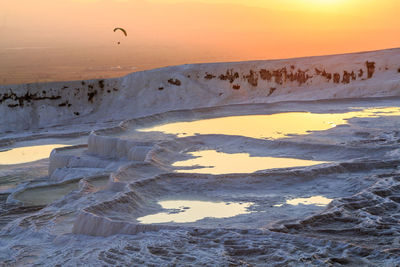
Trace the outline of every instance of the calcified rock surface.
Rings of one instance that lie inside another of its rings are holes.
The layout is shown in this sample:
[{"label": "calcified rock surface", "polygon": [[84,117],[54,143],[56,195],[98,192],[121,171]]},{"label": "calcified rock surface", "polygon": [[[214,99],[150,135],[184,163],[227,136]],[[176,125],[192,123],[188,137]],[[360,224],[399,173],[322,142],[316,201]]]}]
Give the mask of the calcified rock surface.
[{"label": "calcified rock surface", "polygon": [[[45,147],[50,144],[65,146],[53,150],[49,158],[10,165],[0,164],[0,261],[5,265],[53,265],[74,266],[78,265],[221,266],[397,266],[400,261],[400,157],[400,48],[366,53],[270,61],[185,65],[135,73],[115,79],[4,86],[0,88],[0,113],[0,134],[1,154],[17,147]],[[212,202],[231,212],[216,218],[208,214],[201,204]],[[142,218],[160,216],[155,223],[142,223]],[[249,165],[250,173],[242,168],[230,168],[228,164]],[[161,202],[177,203],[175,208],[163,208]],[[172,221],[175,215],[182,215],[178,221]],[[229,168],[244,171],[230,172]],[[195,212],[196,220],[190,217]]]},{"label": "calcified rock surface", "polygon": [[0,113],[8,115],[0,117],[0,130],[4,132],[52,126],[72,121],[76,123],[86,123],[96,121],[106,121],[114,119],[125,119],[176,110],[245,103],[268,103],[282,101],[288,101],[369,97],[378,97],[399,95],[400,56],[399,49],[394,49],[374,52],[332,56],[266,61],[255,61],[231,63],[200,64],[177,66],[134,73],[121,78],[102,80],[95,80],[4,86],[0,86]]}]

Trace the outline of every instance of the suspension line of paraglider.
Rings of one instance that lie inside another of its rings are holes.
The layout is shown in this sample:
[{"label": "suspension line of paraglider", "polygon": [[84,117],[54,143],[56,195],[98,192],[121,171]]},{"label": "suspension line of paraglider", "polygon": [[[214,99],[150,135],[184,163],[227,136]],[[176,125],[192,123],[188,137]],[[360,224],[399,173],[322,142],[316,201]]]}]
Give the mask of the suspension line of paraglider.
[{"label": "suspension line of paraglider", "polygon": [[[127,33],[125,29],[118,27],[116,28],[114,28],[113,32],[115,32],[119,30],[119,31],[123,32],[123,33],[127,38]],[[118,46],[120,43],[121,42],[118,42]]]}]

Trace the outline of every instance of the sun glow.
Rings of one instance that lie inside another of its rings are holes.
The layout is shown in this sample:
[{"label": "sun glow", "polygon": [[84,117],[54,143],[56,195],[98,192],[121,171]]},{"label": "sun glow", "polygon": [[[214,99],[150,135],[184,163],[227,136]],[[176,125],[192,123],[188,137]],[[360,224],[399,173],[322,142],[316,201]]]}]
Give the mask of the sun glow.
[{"label": "sun glow", "polygon": [[337,5],[342,4],[346,1],[340,0],[302,0],[303,2],[307,4],[322,5]]},{"label": "sun glow", "polygon": [[[309,10],[324,8],[330,8],[344,6],[348,7],[348,6],[361,1],[361,0],[304,0],[290,0],[270,1],[248,0],[249,1],[235,0],[172,0],[150,0],[151,2],[166,3],[174,3],[195,2],[207,3],[218,4],[237,4],[247,6],[277,10],[298,10],[300,9],[305,10]],[[331,10],[325,10],[328,11],[333,11]]]},{"label": "sun glow", "polygon": [[298,0],[298,4],[299,8],[304,9],[302,10],[321,12],[346,12],[350,9],[352,9],[352,4],[353,6],[354,2],[342,0]]}]

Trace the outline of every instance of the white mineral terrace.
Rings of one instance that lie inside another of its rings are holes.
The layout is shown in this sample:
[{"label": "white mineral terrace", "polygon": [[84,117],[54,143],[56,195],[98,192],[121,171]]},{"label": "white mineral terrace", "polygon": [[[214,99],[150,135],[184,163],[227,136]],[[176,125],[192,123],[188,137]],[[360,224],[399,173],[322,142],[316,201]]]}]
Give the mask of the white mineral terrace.
[{"label": "white mineral terrace", "polygon": [[0,114],[8,114],[0,117],[0,261],[7,266],[32,265],[119,265],[168,266],[172,264],[197,266],[212,263],[219,266],[240,265],[244,259],[253,265],[316,266],[347,264],[351,266],[395,266],[399,263],[400,215],[400,48],[364,53],[267,61],[184,65],[134,73],[121,78],[20,85],[0,86]]}]

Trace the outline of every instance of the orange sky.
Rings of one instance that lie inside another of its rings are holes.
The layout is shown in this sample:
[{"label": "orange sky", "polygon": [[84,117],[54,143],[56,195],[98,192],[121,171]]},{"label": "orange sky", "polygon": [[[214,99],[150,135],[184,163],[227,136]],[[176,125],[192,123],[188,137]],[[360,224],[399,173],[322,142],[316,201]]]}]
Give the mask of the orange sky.
[{"label": "orange sky", "polygon": [[[208,0],[39,0],[0,0],[0,48],[31,47],[114,46],[119,40],[124,47],[152,44],[181,47],[183,46],[236,53],[239,59],[263,59],[339,53],[387,48],[400,46],[400,0]],[[124,38],[121,33],[111,31],[116,26],[123,27],[128,31],[128,37]]]}]

